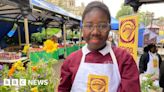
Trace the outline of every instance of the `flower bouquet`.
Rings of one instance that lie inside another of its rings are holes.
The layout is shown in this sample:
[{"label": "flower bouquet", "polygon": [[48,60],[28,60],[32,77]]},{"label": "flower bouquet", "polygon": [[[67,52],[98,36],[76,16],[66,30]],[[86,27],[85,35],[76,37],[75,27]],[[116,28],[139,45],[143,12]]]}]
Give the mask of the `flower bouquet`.
[{"label": "flower bouquet", "polygon": [[161,92],[160,89],[158,80],[153,81],[152,78],[152,77],[156,76],[153,74],[143,74],[141,78],[141,92]]},{"label": "flower bouquet", "polygon": [[[56,72],[54,72],[53,67],[54,64],[57,63],[57,60],[52,58],[49,58],[46,62],[41,59],[40,59],[38,63],[28,62],[25,66],[25,63],[28,61],[18,61],[14,63],[10,69],[9,68],[7,65],[0,65],[0,92],[54,92],[56,86],[59,81],[60,80],[56,77]],[[56,50],[57,49],[57,45],[55,45],[52,41],[48,40],[44,43],[44,50],[49,53],[50,53]],[[7,79],[9,81],[4,81]]]}]

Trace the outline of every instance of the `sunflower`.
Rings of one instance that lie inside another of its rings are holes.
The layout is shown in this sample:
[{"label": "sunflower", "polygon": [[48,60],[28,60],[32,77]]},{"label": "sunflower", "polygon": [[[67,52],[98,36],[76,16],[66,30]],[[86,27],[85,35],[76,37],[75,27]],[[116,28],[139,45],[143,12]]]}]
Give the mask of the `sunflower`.
[{"label": "sunflower", "polygon": [[51,40],[46,40],[44,43],[44,45],[43,50],[44,50],[48,53],[49,53],[53,52],[57,50],[57,43],[55,43]]},{"label": "sunflower", "polygon": [[15,63],[14,63],[13,67],[14,67],[18,70],[22,71],[26,69],[23,67],[23,64],[21,60],[20,60],[18,61]]}]

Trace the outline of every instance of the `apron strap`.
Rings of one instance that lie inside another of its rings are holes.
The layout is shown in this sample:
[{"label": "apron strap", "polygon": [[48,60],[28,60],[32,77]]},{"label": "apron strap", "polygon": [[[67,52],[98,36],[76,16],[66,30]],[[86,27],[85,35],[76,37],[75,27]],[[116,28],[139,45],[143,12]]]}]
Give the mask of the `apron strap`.
[{"label": "apron strap", "polygon": [[[119,79],[121,80],[121,78],[119,70],[117,61],[115,55],[111,46],[111,43],[109,42],[107,42],[107,46],[109,47],[109,51],[113,62],[116,67],[116,70],[118,74]],[[84,63],[85,62],[85,58],[88,53],[90,52],[87,47],[87,43],[82,49],[82,54],[83,52],[82,58],[80,64],[81,65],[81,63]],[[79,66],[79,67],[80,67],[80,66]]]},{"label": "apron strap", "polygon": [[87,48],[87,44],[84,44],[86,45],[82,47],[82,58],[80,64],[80,66],[82,62],[83,64],[85,62],[85,58],[88,53],[90,52]]},{"label": "apron strap", "polygon": [[112,58],[113,62],[116,67],[116,71],[118,74],[119,79],[121,80],[121,78],[119,70],[117,61],[115,55],[111,46],[110,44],[110,54]]}]

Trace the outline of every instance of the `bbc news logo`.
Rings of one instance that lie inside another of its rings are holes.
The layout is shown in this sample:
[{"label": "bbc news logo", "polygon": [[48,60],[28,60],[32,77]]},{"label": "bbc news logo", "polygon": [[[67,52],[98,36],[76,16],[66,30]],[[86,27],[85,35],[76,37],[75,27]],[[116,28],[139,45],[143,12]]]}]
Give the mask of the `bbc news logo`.
[{"label": "bbc news logo", "polygon": [[48,80],[33,80],[19,79],[4,79],[3,84],[5,86],[19,86],[17,85],[21,86],[32,85],[48,85]]}]

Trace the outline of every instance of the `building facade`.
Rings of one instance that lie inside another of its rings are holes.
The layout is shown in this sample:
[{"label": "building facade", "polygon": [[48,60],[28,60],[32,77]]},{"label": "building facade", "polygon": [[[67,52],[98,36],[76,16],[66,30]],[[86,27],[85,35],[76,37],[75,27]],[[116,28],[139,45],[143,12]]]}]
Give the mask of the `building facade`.
[{"label": "building facade", "polygon": [[61,7],[66,10],[76,15],[81,16],[83,12],[85,7],[84,2],[83,4],[82,2],[80,6],[76,6],[75,4],[75,0],[47,0],[47,1],[52,3],[60,7]]}]

